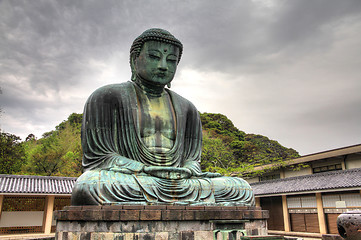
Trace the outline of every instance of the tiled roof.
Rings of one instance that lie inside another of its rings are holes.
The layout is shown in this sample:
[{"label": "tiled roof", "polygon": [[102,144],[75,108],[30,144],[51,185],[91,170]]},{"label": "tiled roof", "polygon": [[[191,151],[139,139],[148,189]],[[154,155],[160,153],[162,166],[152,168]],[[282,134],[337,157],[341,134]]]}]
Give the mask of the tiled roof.
[{"label": "tiled roof", "polygon": [[25,193],[30,194],[28,193],[41,194],[72,194],[72,188],[77,178],[71,177],[64,177],[42,176],[18,175],[4,175],[0,174],[0,193]]},{"label": "tiled roof", "polygon": [[357,169],[342,170],[315,174],[281,179],[267,181],[254,183],[250,184],[256,196],[259,195],[268,195],[286,193],[308,192],[313,191],[322,191],[327,190],[338,189],[361,188],[361,168],[355,168]]}]

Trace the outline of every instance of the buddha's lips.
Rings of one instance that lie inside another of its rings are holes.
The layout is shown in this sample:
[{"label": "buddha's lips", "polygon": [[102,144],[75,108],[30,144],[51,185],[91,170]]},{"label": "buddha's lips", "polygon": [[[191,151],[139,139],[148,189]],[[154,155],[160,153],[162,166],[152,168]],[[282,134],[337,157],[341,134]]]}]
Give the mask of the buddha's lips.
[{"label": "buddha's lips", "polygon": [[156,73],[156,76],[161,77],[165,77],[167,75],[164,73]]}]

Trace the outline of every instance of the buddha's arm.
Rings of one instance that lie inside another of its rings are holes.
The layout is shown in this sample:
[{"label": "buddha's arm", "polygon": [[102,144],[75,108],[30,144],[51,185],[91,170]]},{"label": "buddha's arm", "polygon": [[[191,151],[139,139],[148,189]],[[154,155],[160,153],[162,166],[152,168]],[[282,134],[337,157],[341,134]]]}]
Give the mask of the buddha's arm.
[{"label": "buddha's arm", "polygon": [[187,161],[185,165],[185,168],[190,169],[193,177],[202,177],[213,178],[223,176],[220,173],[204,172],[201,171],[199,163],[195,161]]},{"label": "buddha's arm", "polygon": [[92,148],[92,152],[88,150],[88,146],[83,147],[84,150],[83,165],[85,169],[100,169],[107,170],[116,171],[129,174],[133,173],[142,172],[145,165],[143,163],[133,160],[121,155],[110,148],[107,149],[107,151],[102,151],[98,148]]},{"label": "buddha's arm", "polygon": [[99,167],[102,169],[109,170],[123,173],[128,174],[143,172],[145,166],[144,164],[134,160],[125,157],[118,154],[114,154],[113,156],[109,156],[106,162]]},{"label": "buddha's arm", "polygon": [[124,85],[111,85],[103,87],[95,91],[89,98],[84,109],[81,141],[82,139],[83,157],[83,166],[85,170],[100,169],[107,169],[127,173],[133,173],[140,172],[144,169],[144,164],[135,160],[138,153],[134,146],[136,145],[135,138],[136,131],[134,125],[130,124],[132,121],[132,116],[128,102],[129,89]]}]

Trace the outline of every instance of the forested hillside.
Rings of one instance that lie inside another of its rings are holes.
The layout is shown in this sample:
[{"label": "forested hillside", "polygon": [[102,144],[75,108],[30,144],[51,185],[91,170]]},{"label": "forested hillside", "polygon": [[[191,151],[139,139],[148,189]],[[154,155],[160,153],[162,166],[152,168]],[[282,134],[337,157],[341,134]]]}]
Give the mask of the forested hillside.
[{"label": "forested hillside", "polygon": [[[81,162],[82,153],[80,141],[80,133],[82,114],[72,113],[67,120],[61,123],[52,131],[44,133],[42,137],[37,140],[32,133],[22,142],[14,135],[1,132],[0,167],[0,173],[5,174],[28,174],[54,176],[78,176],[82,173]],[[284,147],[277,142],[261,135],[248,134],[236,128],[228,118],[222,114],[202,113],[201,118],[203,129],[203,146],[201,164],[203,171],[219,172],[225,175],[241,175],[247,172],[252,172],[253,167],[270,163],[277,163],[280,167],[287,160],[300,156],[294,149]],[[263,174],[260,172],[252,174]]]},{"label": "forested hillside", "polygon": [[[219,172],[226,175],[243,175],[247,172],[251,172],[254,167],[271,163],[275,163],[279,166],[282,166],[286,160],[288,160],[299,157],[298,152],[291,148],[287,148],[281,145],[276,141],[261,135],[252,134],[248,134],[236,128],[231,121],[225,116],[221,114],[207,113],[200,114],[203,128],[203,146],[201,166],[203,170]],[[262,174],[262,172],[254,172],[251,174]]]}]

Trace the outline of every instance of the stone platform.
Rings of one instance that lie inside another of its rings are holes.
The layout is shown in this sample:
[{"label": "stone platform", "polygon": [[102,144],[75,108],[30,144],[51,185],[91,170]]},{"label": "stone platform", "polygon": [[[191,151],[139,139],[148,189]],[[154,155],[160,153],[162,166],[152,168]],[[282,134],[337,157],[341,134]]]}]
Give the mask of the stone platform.
[{"label": "stone platform", "polygon": [[62,240],[65,239],[125,239],[129,240],[138,239],[176,240],[181,239],[196,240],[207,239],[242,239],[242,236],[248,236],[267,235],[267,225],[266,221],[269,215],[267,210],[262,210],[257,207],[246,207],[196,206],[162,205],[109,205],[107,206],[71,206],[56,212],[55,217],[57,222],[56,227],[56,239]]}]

